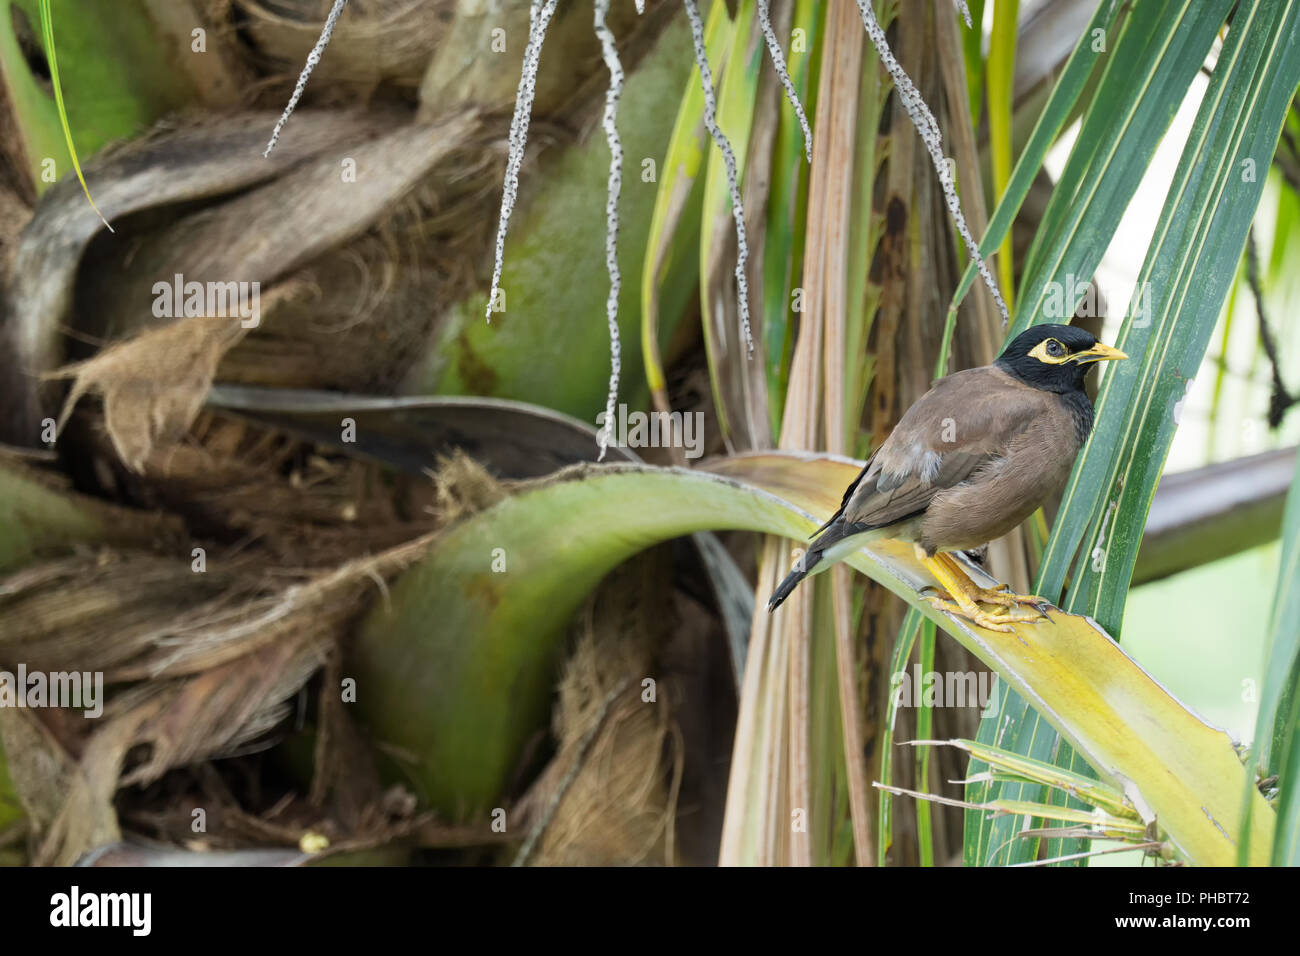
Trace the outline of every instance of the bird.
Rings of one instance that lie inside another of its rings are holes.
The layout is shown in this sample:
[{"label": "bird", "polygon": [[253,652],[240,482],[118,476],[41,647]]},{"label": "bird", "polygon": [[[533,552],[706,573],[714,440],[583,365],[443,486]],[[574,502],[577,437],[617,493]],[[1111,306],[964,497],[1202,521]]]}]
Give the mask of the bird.
[{"label": "bird", "polygon": [[[1085,376],[1097,362],[1127,359],[1124,352],[1097,341],[1087,330],[1070,325],[1038,324],[1015,336],[991,365],[959,371],[937,380],[906,412],[845,491],[840,508],[813,535],[813,540],[769,599],[768,612],[776,610],[806,576],[823,572],[871,540],[889,538],[913,543],[919,558],[947,594],[926,595],[932,606],[994,631],[1011,632],[1013,623],[1041,620],[1048,602],[1038,596],[1017,594],[1005,586],[985,590],[972,581],[951,553],[976,548],[1009,532],[1063,488],[1093,424],[1094,408],[1084,389]],[[995,605],[1001,613],[985,611],[980,604]]]}]

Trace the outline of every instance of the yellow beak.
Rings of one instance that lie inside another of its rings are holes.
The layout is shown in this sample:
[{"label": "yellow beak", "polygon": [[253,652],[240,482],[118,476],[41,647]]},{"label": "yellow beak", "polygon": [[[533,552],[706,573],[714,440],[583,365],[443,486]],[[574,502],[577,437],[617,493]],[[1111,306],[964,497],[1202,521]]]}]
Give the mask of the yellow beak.
[{"label": "yellow beak", "polygon": [[1070,360],[1082,364],[1103,361],[1128,359],[1126,353],[1102,343],[1097,343],[1092,348],[1071,356]]}]

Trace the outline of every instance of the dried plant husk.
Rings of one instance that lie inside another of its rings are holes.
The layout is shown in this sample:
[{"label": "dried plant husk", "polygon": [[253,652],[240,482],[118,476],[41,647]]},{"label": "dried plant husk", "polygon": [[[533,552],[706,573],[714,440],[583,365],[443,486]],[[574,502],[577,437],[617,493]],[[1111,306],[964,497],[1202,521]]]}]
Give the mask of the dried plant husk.
[{"label": "dried plant husk", "polygon": [[[451,0],[372,0],[349,5],[338,21],[330,44],[312,76],[313,87],[351,85],[370,90],[382,83],[411,89],[418,85],[433,52],[444,42],[456,3]],[[241,48],[248,60],[265,72],[290,74],[295,78],[318,39],[334,0],[225,0],[240,23]]]},{"label": "dried plant husk", "polygon": [[664,565],[661,550],[640,556],[617,570],[588,602],[575,627],[578,639],[558,685],[552,726],[559,751],[516,810],[538,837],[529,865],[666,865],[674,863],[676,800],[682,777],[683,744],[673,713],[674,680],[664,678],[655,650],[666,642],[665,619],[650,610],[661,601]]},{"label": "dried plant husk", "polygon": [[199,316],[156,328],[128,341],[115,345],[86,361],[63,367],[48,374],[49,378],[71,378],[73,382],[57,422],[61,429],[79,398],[93,390],[103,395],[106,428],[116,450],[128,467],[139,472],[153,448],[175,444],[184,436],[199,413],[222,354],[247,331],[237,320]]},{"label": "dried plant husk", "polygon": [[[101,672],[108,691],[102,718],[88,718],[79,711],[3,709],[0,731],[9,772],[28,823],[32,862],[64,864],[122,837],[114,807],[124,789],[153,786],[178,767],[202,771],[211,761],[267,746],[314,675],[327,668],[319,706],[314,782],[307,800],[289,819],[273,822],[240,809],[238,797],[218,792],[203,805],[220,809],[224,836],[212,846],[273,845],[316,831],[334,849],[374,846],[409,837],[428,821],[381,790],[368,747],[338,700],[343,676],[335,650],[355,619],[373,600],[387,600],[387,582],[430,547],[434,534],[422,533],[434,520],[451,521],[499,499],[503,492],[489,475],[464,456],[456,456],[436,474],[429,494],[433,514],[403,525],[404,541],[366,555],[364,530],[353,536],[352,557],[324,567],[286,566],[270,547],[212,548],[200,568],[188,552],[161,554],[116,548],[82,551],[35,563],[0,579],[0,667]],[[273,468],[261,475],[262,488],[295,480]],[[297,493],[310,500],[319,486],[342,480],[337,472]],[[305,505],[281,515],[283,527],[298,527]],[[231,439],[214,429],[207,437],[216,444]]]},{"label": "dried plant husk", "polygon": [[[360,113],[302,111],[296,118],[295,135],[268,160],[260,155],[267,130],[276,118],[272,113],[193,114],[159,125],[147,136],[104,153],[86,164],[86,174],[94,179],[98,206],[118,230],[117,240],[128,246],[135,233],[172,222],[180,214],[276,179],[324,151],[393,131],[399,121],[391,111],[376,110]],[[75,179],[63,179],[42,197],[14,247],[5,290],[5,337],[16,374],[6,377],[4,398],[12,410],[8,434],[0,438],[19,445],[34,444],[43,406],[46,413],[55,402],[47,395],[43,403],[37,393],[38,377],[66,361],[64,335],[72,329],[103,339],[106,328],[98,317],[103,306],[118,302],[120,290],[106,291],[104,301],[87,303],[84,320],[74,297],[83,261],[94,240],[105,235]],[[142,299],[125,303],[133,316],[152,315],[152,283]]]}]

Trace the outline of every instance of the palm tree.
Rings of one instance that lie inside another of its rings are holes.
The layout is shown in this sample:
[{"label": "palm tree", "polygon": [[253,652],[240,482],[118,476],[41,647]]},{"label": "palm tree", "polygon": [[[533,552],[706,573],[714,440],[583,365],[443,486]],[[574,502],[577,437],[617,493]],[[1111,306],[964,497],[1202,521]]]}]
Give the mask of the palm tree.
[{"label": "palm tree", "polygon": [[[1291,295],[1300,17],[1296,2],[1178,4],[785,2],[510,5],[498,14],[469,3],[137,0],[107,23],[89,0],[17,0],[0,42],[9,130],[0,171],[7,350],[0,571],[0,671],[102,674],[108,706],[0,711],[0,853],[37,864],[140,851],[134,841],[247,859],[457,860],[532,863],[1079,863],[1112,847],[1192,864],[1296,861],[1297,501],[1287,387],[1297,379],[1295,337],[1269,323]],[[933,376],[986,362],[1029,323],[1074,319],[1135,357],[1101,382],[1095,427],[1060,502],[970,560],[971,572],[1055,598],[1065,613],[999,636],[935,611],[921,594],[930,579],[906,546],[880,542],[803,589],[774,617],[761,607],[798,546]],[[1186,653],[1152,677],[1138,663],[1215,635],[1190,573],[1237,582],[1237,551],[1267,562],[1250,591],[1256,622],[1230,664],[1253,686],[1254,741],[1244,762],[1228,735],[1195,716],[1198,663]],[[1168,183],[1141,240],[1125,209]],[[1125,256],[1140,264],[1127,310],[1112,273]],[[955,686],[992,689],[964,708],[943,697]],[[1202,407],[1191,378],[1214,385]],[[1259,408],[1273,389],[1271,433]]]}]

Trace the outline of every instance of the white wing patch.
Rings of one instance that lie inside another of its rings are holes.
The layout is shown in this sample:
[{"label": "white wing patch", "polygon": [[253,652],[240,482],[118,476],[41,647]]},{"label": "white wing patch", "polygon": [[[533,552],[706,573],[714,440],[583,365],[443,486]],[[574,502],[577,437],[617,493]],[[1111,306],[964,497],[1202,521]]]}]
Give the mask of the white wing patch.
[{"label": "white wing patch", "polygon": [[914,442],[910,447],[902,470],[893,470],[887,466],[883,468],[877,480],[877,490],[881,492],[889,492],[902,485],[909,475],[916,474],[923,488],[928,488],[939,474],[941,462],[941,455],[933,450],[925,449],[920,442]]},{"label": "white wing patch", "polygon": [[941,455],[933,450],[927,450],[921,457],[918,472],[922,485],[927,487],[932,484],[939,473],[941,462]]}]

